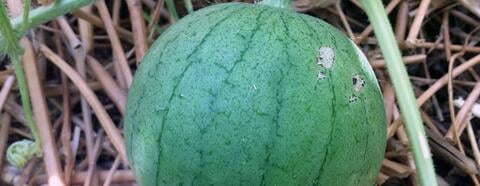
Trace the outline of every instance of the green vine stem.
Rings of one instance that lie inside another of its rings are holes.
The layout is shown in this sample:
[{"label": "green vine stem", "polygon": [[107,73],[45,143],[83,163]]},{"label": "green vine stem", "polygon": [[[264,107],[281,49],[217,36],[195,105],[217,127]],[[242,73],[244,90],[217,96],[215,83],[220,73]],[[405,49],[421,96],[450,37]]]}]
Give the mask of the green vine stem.
[{"label": "green vine stem", "polygon": [[[142,10],[142,15],[145,21],[146,20],[148,22],[152,21],[151,20],[151,17],[150,16],[147,12],[143,11]],[[163,33],[164,31],[161,27],[161,26],[157,24],[153,26],[155,27],[155,28],[159,34]]]},{"label": "green vine stem", "polygon": [[290,9],[291,7],[291,0],[264,0],[258,3],[261,4],[275,7],[282,8]]},{"label": "green vine stem", "polygon": [[[45,6],[40,7],[33,10],[29,12],[28,22],[24,24],[26,24],[25,29],[29,29],[37,26],[49,21],[57,18],[57,17],[87,5],[92,4],[96,0],[60,0]],[[18,17],[11,19],[11,23],[14,30],[18,30],[22,23],[24,19],[25,14],[24,12],[24,16]]]},{"label": "green vine stem", "polygon": [[8,54],[12,52],[17,53],[18,44],[16,35],[15,34],[12,29],[12,25],[9,24],[9,20],[7,15],[5,7],[2,2],[1,4],[0,2],[0,31],[2,34],[0,38],[0,52]]},{"label": "green vine stem", "polygon": [[192,13],[194,11],[193,8],[192,1],[190,0],[184,0],[185,6],[188,12],[188,13]]},{"label": "green vine stem", "polygon": [[[26,80],[20,60],[21,49],[18,43],[18,38],[15,34],[8,18],[5,7],[2,2],[0,5],[0,31],[4,38],[3,44],[5,48],[1,52],[8,54],[12,62],[17,79],[21,97],[24,113],[29,127],[33,135],[35,142],[24,140],[16,142],[9,146],[7,150],[7,158],[10,162],[12,164],[19,168],[23,167],[25,163],[35,155],[41,156],[42,152],[40,138],[38,129],[34,122]],[[21,30],[25,30],[25,24],[23,24]],[[29,11],[29,6],[26,6],[25,11]]]},{"label": "green vine stem", "polygon": [[23,10],[23,16],[22,25],[20,29],[20,32],[23,36],[23,33],[27,30],[28,22],[29,13],[30,11],[29,12],[31,1],[32,0],[24,0],[23,8],[24,12]]},{"label": "green vine stem", "polygon": [[402,114],[411,148],[412,149],[419,178],[420,184],[424,186],[431,185],[437,185],[436,178],[431,157],[430,151],[421,118],[407,73],[402,61],[400,52],[389,21],[382,3],[380,0],[360,0],[373,26],[375,34],[379,42],[380,47],[385,59],[388,71],[392,80]]},{"label": "green vine stem", "polygon": [[179,19],[179,17],[175,7],[174,1],[172,0],[165,0],[168,11],[168,13],[169,11],[171,15],[175,21]]}]

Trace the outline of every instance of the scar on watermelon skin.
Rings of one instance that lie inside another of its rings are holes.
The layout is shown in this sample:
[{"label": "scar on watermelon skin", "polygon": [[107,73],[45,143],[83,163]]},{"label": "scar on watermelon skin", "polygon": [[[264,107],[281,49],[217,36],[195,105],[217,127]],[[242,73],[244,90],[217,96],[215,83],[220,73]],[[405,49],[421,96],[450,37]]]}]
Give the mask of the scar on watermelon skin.
[{"label": "scar on watermelon skin", "polygon": [[365,84],[365,80],[361,77],[362,76],[358,74],[354,74],[352,78],[352,82],[354,89],[356,92],[360,91],[364,88]]},{"label": "scar on watermelon skin", "polygon": [[358,97],[355,95],[353,94],[347,97],[349,103],[353,103],[357,101],[358,101]]},{"label": "scar on watermelon skin", "polygon": [[317,60],[317,64],[322,67],[319,71],[317,75],[317,79],[320,80],[324,80],[327,76],[325,70],[331,68],[334,62],[334,56],[335,54],[333,49],[329,47],[321,47],[318,49]]},{"label": "scar on watermelon skin", "polygon": [[326,76],[325,72],[321,71],[319,71],[318,75],[317,73],[317,78],[318,80],[322,80],[326,78]]},{"label": "scar on watermelon skin", "polygon": [[319,54],[317,58],[317,64],[318,64],[323,67],[327,69],[331,68],[333,66],[335,58],[335,54],[333,49],[330,47],[320,47],[319,50]]}]

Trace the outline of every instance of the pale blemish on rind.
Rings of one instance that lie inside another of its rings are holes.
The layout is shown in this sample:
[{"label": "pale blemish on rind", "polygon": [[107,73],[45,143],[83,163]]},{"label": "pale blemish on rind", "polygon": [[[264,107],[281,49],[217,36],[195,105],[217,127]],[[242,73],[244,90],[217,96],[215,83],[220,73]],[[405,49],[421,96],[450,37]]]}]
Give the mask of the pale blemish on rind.
[{"label": "pale blemish on rind", "polygon": [[320,80],[322,80],[326,78],[326,74],[324,72],[320,71],[319,71],[317,75],[317,79]]},{"label": "pale blemish on rind", "polygon": [[318,51],[317,62],[317,64],[322,66],[323,67],[328,69],[332,67],[335,59],[335,55],[334,50],[330,47],[320,47]]},{"label": "pale blemish on rind", "polygon": [[358,74],[354,74],[352,77],[352,81],[353,87],[356,92],[360,91],[364,88],[365,84],[365,80]]},{"label": "pale blemish on rind", "polygon": [[347,97],[349,103],[353,103],[357,101],[358,99],[359,98],[355,95],[353,94]]}]

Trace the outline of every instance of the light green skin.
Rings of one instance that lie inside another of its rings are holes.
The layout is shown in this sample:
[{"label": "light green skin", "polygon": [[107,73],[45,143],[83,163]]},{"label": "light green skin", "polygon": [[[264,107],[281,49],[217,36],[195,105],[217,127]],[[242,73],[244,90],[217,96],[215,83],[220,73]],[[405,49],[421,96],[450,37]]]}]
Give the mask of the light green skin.
[{"label": "light green skin", "polygon": [[[259,5],[229,3],[211,6],[195,12],[179,21],[165,32],[154,44],[141,63],[129,92],[125,125],[125,134],[129,160],[140,185],[316,185],[373,185],[384,154],[386,133],[383,103],[377,81],[364,56],[349,39],[333,27],[315,18],[288,10]],[[330,69],[316,64],[320,47],[332,47],[336,58]],[[356,73],[365,80],[365,86],[359,91],[354,90],[352,78]],[[325,72],[325,79],[317,78],[319,72]],[[348,102],[351,95],[358,97],[356,101]]]}]

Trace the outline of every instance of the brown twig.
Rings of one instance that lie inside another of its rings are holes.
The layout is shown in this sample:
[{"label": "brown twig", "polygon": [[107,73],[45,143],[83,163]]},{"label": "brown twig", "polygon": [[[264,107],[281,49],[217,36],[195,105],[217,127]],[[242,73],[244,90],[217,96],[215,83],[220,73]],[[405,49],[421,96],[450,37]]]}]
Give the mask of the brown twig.
[{"label": "brown twig", "polygon": [[[371,24],[364,29],[360,35],[356,37],[355,42],[357,44],[361,43],[373,30],[373,28]],[[400,0],[393,0],[386,6],[385,10],[386,8],[387,15],[391,13],[394,8],[402,1]]]},{"label": "brown twig", "polygon": [[120,163],[120,158],[121,157],[117,156],[114,161],[112,166],[111,167],[109,172],[108,173],[106,179],[105,177],[105,181],[103,185],[105,186],[109,186],[111,184],[114,173],[116,172],[118,167]]},{"label": "brown twig", "polygon": [[399,8],[396,19],[395,29],[395,33],[397,41],[399,44],[403,43],[403,42],[405,39],[406,32],[408,20],[408,10],[409,12],[408,2],[406,1],[402,1],[399,6]]},{"label": "brown twig", "polygon": [[[360,27],[367,27],[364,24],[354,19],[353,18],[346,15],[345,16],[347,21],[352,25]],[[328,8],[322,9],[328,11],[330,13],[334,14],[336,16],[340,16],[339,12],[335,9],[331,7],[326,7]]]},{"label": "brown twig", "polygon": [[27,126],[27,124],[23,111],[22,107],[17,103],[16,103],[14,98],[13,96],[9,96],[6,101],[4,105],[4,110],[13,117],[16,121],[20,122],[23,126]]},{"label": "brown twig", "polygon": [[448,73],[448,81],[447,85],[448,89],[448,101],[451,120],[452,121],[451,125],[453,129],[454,138],[457,145],[461,153],[464,154],[465,152],[460,142],[459,133],[457,129],[459,125],[459,123],[457,123],[453,102],[453,86],[452,79],[453,81],[452,73],[453,65],[455,61],[456,58],[464,54],[462,53],[457,53],[455,54],[449,58]]},{"label": "brown twig", "polygon": [[32,45],[26,38],[22,38],[20,42],[25,49],[25,52],[22,58],[26,79],[31,99],[34,116],[39,132],[43,151],[43,155],[46,171],[50,177],[49,182],[50,185],[65,185],[65,183],[61,167],[57,149],[52,132],[50,119],[43,89],[40,82],[39,75],[35,62],[35,56]]},{"label": "brown twig", "polygon": [[478,171],[474,162],[469,158],[464,155],[448,142],[444,140],[441,136],[438,136],[434,134],[427,129],[426,133],[429,139],[429,144],[431,148],[433,154],[455,166],[459,168],[463,171],[468,174],[476,174],[479,172]]},{"label": "brown twig", "polygon": [[442,134],[435,125],[430,117],[423,111],[421,111],[421,115],[422,119],[427,126],[428,126],[431,131],[437,135],[441,136]]},{"label": "brown twig", "polygon": [[103,87],[103,89],[107,94],[108,96],[113,102],[117,107],[119,111],[123,114],[125,114],[127,95],[126,91],[122,89],[117,85],[115,81],[96,59],[92,58],[94,57],[89,56],[87,61],[90,68]]},{"label": "brown twig", "polygon": [[[78,19],[78,24],[80,37],[82,42],[82,45],[86,52],[91,51],[93,48],[93,25],[89,22],[82,19]],[[86,13],[91,13],[92,11],[92,6],[90,5],[84,7],[82,7],[81,10]]]},{"label": "brown twig", "polygon": [[388,83],[385,83],[383,87],[382,85],[383,90],[384,104],[384,105],[386,116],[387,127],[392,121],[393,117],[393,110],[395,106],[395,93],[392,86]]},{"label": "brown twig", "polygon": [[[116,170],[112,177],[112,182],[115,183],[125,183],[134,182],[135,180],[133,173],[129,170]],[[78,172],[73,176],[72,180],[72,184],[83,184],[85,180],[87,172]],[[98,176],[100,181],[105,181],[109,173],[109,170],[105,170],[103,171],[98,171]],[[46,183],[47,177],[46,175],[41,175],[37,177],[36,182],[37,183]]]},{"label": "brown twig", "polygon": [[[93,25],[105,29],[105,25],[101,19],[94,15],[86,12],[82,10],[78,10],[74,12],[71,13],[75,16],[83,20],[87,21]],[[123,28],[118,26],[114,26],[114,28],[118,33],[119,37],[131,43],[133,43],[134,39],[133,38],[133,33]]]},{"label": "brown twig", "polygon": [[[28,163],[24,169],[23,169],[21,174],[19,175],[19,179],[17,180],[16,181],[15,185],[26,185],[32,176],[32,172],[33,172],[39,169],[44,169],[44,167],[40,165],[42,167],[36,168],[39,166],[38,163],[39,162],[38,158],[34,158],[32,161],[28,162]],[[49,183],[51,183],[51,180],[49,180]],[[48,176],[48,173],[47,174]]]},{"label": "brown twig", "polygon": [[125,1],[115,1],[113,2],[112,13],[112,21],[114,24],[115,25],[119,25],[121,12],[122,4]]},{"label": "brown twig", "polygon": [[452,10],[450,13],[455,16],[461,19],[467,23],[473,26],[477,26],[480,25],[480,22],[468,16],[461,12],[456,10]]},{"label": "brown twig", "polygon": [[[413,76],[410,76],[410,79],[414,81],[416,85],[422,85],[431,84],[437,81],[438,79],[429,78],[425,78]],[[473,81],[457,80],[453,80],[454,83],[460,85],[468,87],[474,87],[476,84],[477,83]]]},{"label": "brown twig", "polygon": [[[409,45],[408,48],[412,49],[417,48],[428,48],[440,50],[444,50],[445,46],[446,45],[438,43],[422,42],[417,42]],[[450,44],[450,50],[453,52],[458,52],[463,51],[467,53],[480,53],[480,47],[465,47],[462,45],[456,45],[452,44],[451,46]]]},{"label": "brown twig", "polygon": [[[55,85],[50,84],[45,86],[46,90],[45,92],[47,97],[59,96],[63,94],[63,89],[61,85],[53,84]],[[102,88],[100,82],[96,81],[89,81],[91,82],[87,82],[87,86],[93,91],[100,91]],[[73,94],[75,94],[79,92],[78,88],[72,85],[68,87],[69,91]]]},{"label": "brown twig", "polygon": [[409,34],[408,34],[406,42],[408,44],[412,44],[417,42],[417,38],[419,33],[424,19],[427,13],[429,5],[431,0],[422,0],[416,12],[416,15],[410,28]]},{"label": "brown twig", "polygon": [[126,0],[129,11],[130,19],[134,36],[135,54],[137,61],[137,63],[139,63],[145,54],[148,48],[148,45],[146,35],[146,30],[145,23],[142,16],[141,12],[141,3],[137,0]]},{"label": "brown twig", "polygon": [[120,41],[116,32],[112,21],[106,5],[104,1],[105,0],[99,0],[95,2],[95,4],[105,25],[105,28],[112,44],[112,47],[114,55],[116,56],[115,59],[118,60],[118,64],[122,72],[123,77],[127,87],[129,87],[132,81],[133,77],[132,78],[132,73],[129,66],[123,49]]},{"label": "brown twig", "polygon": [[5,150],[7,146],[7,141],[8,139],[10,126],[11,122],[11,118],[9,114],[0,112],[0,174],[2,169],[3,171],[3,164],[4,160]]},{"label": "brown twig", "polygon": [[1,112],[4,105],[11,90],[13,86],[15,81],[15,77],[11,75],[8,75],[6,79],[1,90],[0,91],[0,112]]},{"label": "brown twig", "polygon": [[468,136],[472,150],[475,161],[477,165],[477,167],[480,166],[480,153],[478,145],[476,139],[475,134],[471,125],[470,121],[467,121],[467,128]]},{"label": "brown twig", "polygon": [[390,180],[390,177],[382,172],[380,172],[376,179],[376,180],[375,184],[378,185],[383,185],[389,178]]},{"label": "brown twig", "polygon": [[445,52],[447,60],[450,60],[452,56],[452,53],[450,49],[451,42],[450,41],[450,34],[449,17],[449,12],[448,10],[443,13],[442,26],[442,28],[444,40],[444,45],[447,47],[444,47]]},{"label": "brown twig", "polygon": [[98,183],[98,175],[94,174],[96,171],[95,172],[96,166],[96,162],[101,151],[101,147],[100,144],[102,143],[103,139],[103,131],[101,130],[97,133],[97,137],[93,148],[94,152],[93,162],[93,166],[89,165],[91,164],[90,160],[86,160],[88,161],[88,165],[87,174],[84,184],[84,186],[88,186],[92,184],[90,183],[94,183],[96,186]]},{"label": "brown twig", "polygon": [[348,35],[351,39],[355,39],[355,37],[352,30],[350,26],[342,9],[341,5],[341,1],[337,1],[333,4],[335,5],[335,9],[338,11],[339,15],[339,16]]},{"label": "brown twig", "polygon": [[150,16],[151,18],[150,22],[149,23],[147,28],[148,34],[148,39],[149,41],[152,40],[155,32],[156,31],[155,26],[158,22],[160,18],[161,12],[163,8],[164,2],[163,0],[159,0],[156,4],[154,9]]},{"label": "brown twig", "polygon": [[385,174],[391,177],[405,178],[405,177],[409,176],[412,170],[408,167],[402,164],[386,159],[385,158],[382,162],[382,166],[381,171]]},{"label": "brown twig", "polygon": [[[416,55],[406,56],[402,58],[403,61],[405,65],[411,64],[415,64],[420,63],[426,60],[427,56],[423,54],[418,54]],[[372,67],[373,68],[384,68],[386,67],[385,62],[382,58],[381,60],[374,60],[370,62],[370,64]]]},{"label": "brown twig", "polygon": [[[28,131],[25,129],[22,130],[22,129],[11,127],[10,130],[11,133],[14,134],[21,135],[19,136],[23,137],[27,139],[33,139],[33,135]],[[10,115],[12,114],[7,113]]]},{"label": "brown twig", "polygon": [[61,135],[61,139],[63,150],[65,154],[65,165],[64,167],[65,181],[67,185],[71,183],[70,182],[73,171],[75,160],[73,156],[73,154],[70,142],[71,136],[71,128],[70,121],[71,123],[70,114],[71,116],[70,107],[70,95],[68,89],[68,80],[66,76],[62,73],[61,77],[62,81],[63,95],[62,99],[63,105],[63,109],[62,116],[63,122]]}]

